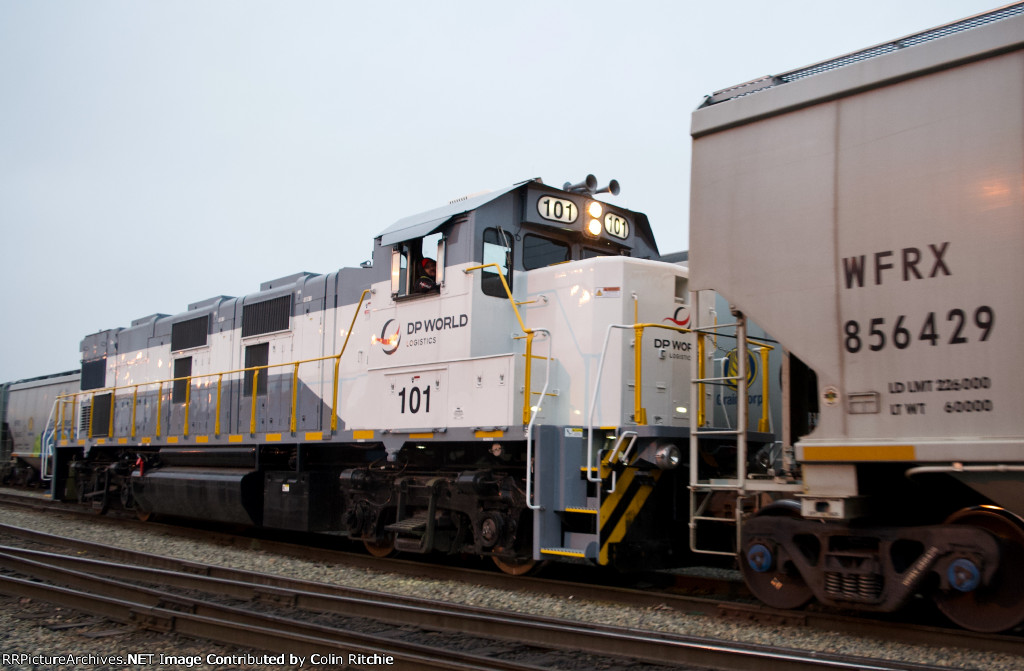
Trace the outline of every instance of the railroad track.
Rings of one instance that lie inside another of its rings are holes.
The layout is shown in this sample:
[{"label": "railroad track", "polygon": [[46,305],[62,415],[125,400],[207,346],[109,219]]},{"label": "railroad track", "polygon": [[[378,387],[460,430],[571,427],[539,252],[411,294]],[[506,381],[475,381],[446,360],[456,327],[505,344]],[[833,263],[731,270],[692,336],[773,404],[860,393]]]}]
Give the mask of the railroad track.
[{"label": "railroad track", "polygon": [[[143,553],[122,556],[135,562],[116,562],[0,545],[0,566],[12,575],[0,576],[0,592],[43,600],[126,624],[284,655],[290,659],[338,659],[359,668],[358,655],[375,660],[388,659],[418,668],[519,670],[545,668],[598,668],[625,661],[634,669],[684,668],[689,669],[899,669],[922,671],[931,667],[816,654],[571,622],[382,594],[162,558],[157,562],[173,568],[153,568],[141,565],[157,558]],[[403,637],[356,631],[368,620],[406,630]],[[456,637],[428,645],[411,641],[436,632]],[[19,532],[20,537],[38,543],[61,543],[59,538]],[[324,613],[343,620],[322,625]]]},{"label": "railroad track", "polygon": [[[811,611],[779,612],[756,605],[654,592],[544,580],[518,578],[511,585],[515,588],[580,599],[590,599],[714,614],[735,619],[778,622],[833,631],[842,631],[846,635],[862,634],[883,639],[922,643],[935,646],[951,646],[1024,655],[1024,642],[1020,637],[981,635],[955,630],[882,622]],[[457,580],[509,588],[510,582],[506,576],[493,573],[404,561],[387,561],[267,540],[246,538],[172,526],[161,530],[241,545],[256,544],[263,550],[327,562],[366,562],[375,569],[401,572],[440,579]],[[170,571],[203,572],[214,578],[236,580],[232,570],[213,566],[199,567],[158,557],[142,558],[136,553],[96,546],[74,540],[68,549],[96,556],[113,556],[124,563],[154,566]],[[344,588],[308,585],[297,589],[308,591],[339,590]],[[254,575],[245,580],[266,584],[275,577]],[[390,602],[417,605],[415,600],[389,596]],[[894,663],[886,662],[881,668],[896,668]],[[612,652],[621,652],[625,647],[612,646]],[[291,589],[285,583],[274,583],[283,589]],[[436,608],[437,604],[420,604],[424,607]],[[663,663],[662,658],[656,657],[651,662]],[[509,615],[503,612],[501,616],[507,622]],[[677,652],[675,657],[667,657],[670,661],[679,659]],[[771,668],[762,665],[748,668]]]}]

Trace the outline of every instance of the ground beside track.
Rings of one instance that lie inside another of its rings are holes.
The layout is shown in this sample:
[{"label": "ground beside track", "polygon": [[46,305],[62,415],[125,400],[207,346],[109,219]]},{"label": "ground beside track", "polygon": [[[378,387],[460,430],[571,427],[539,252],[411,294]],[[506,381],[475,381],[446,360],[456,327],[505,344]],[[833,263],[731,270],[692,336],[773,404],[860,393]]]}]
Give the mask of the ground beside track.
[{"label": "ground beside track", "polygon": [[[940,665],[962,669],[1024,669],[1024,657],[975,653],[955,648],[937,648],[907,645],[787,625],[770,626],[731,622],[708,616],[693,615],[655,607],[637,608],[481,587],[454,581],[425,580],[364,569],[357,569],[290,558],[259,551],[219,546],[213,543],[183,539],[161,531],[158,525],[141,533],[96,523],[90,519],[5,508],[2,513],[6,523],[155,553],[217,563],[245,569],[424,597],[573,619],[683,634],[714,635],[726,640],[769,643],[796,648],[861,655],[866,657]],[[36,621],[11,617],[6,610],[0,624],[4,628],[0,644],[5,652],[39,652],[42,645],[83,653],[90,644],[72,629],[43,632]],[[108,639],[97,644],[97,649],[110,651],[112,645],[121,648],[129,638],[116,638],[116,643]],[[212,646],[198,643],[192,647],[206,655]],[[15,606],[8,599],[1,607]],[[19,666],[4,666],[0,668],[30,668]],[[105,667],[85,666],[93,670]]]}]

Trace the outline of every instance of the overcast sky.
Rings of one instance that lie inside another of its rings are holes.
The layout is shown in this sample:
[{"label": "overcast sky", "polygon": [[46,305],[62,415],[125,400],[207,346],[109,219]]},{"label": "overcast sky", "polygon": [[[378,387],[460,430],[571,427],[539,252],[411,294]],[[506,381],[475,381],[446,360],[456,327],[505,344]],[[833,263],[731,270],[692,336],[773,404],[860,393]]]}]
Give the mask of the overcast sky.
[{"label": "overcast sky", "polygon": [[445,204],[453,198],[535,177],[556,185],[594,173],[602,184],[616,177],[623,191],[613,202],[648,214],[663,253],[687,249],[691,111],[712,91],[846,53],[1000,6],[998,0],[718,1],[588,0],[579,2],[277,1],[0,1],[0,382],[78,368],[81,337],[150,314],[183,312],[189,303],[220,294],[239,296],[258,290],[260,282],[300,271],[327,272],[370,258],[373,236],[400,218]]}]

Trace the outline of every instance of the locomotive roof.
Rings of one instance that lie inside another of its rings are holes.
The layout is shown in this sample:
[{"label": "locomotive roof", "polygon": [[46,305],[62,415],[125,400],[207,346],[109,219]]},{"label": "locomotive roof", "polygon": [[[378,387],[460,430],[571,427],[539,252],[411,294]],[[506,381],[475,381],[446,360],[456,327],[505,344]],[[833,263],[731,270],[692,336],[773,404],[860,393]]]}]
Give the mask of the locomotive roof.
[{"label": "locomotive roof", "polygon": [[[401,219],[390,226],[377,236],[380,240],[380,246],[384,247],[400,242],[429,235],[452,218],[479,208],[511,192],[530,184],[556,189],[559,187],[546,186],[540,178],[532,178],[497,190],[453,200],[447,205]],[[631,211],[635,218],[636,236],[652,248],[655,258],[658,254],[656,242],[648,219],[643,213]]]},{"label": "locomotive roof", "polygon": [[452,201],[447,205],[401,219],[380,233],[381,245],[386,246],[394,243],[428,235],[453,217],[478,208],[508,193],[525,184],[536,180],[527,180],[506,188]]}]

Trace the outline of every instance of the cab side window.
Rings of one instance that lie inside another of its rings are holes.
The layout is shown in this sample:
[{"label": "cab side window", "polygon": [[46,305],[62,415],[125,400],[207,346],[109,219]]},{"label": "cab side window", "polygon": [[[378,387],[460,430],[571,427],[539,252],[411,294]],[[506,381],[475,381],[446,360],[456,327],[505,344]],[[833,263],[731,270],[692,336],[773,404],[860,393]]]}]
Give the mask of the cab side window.
[{"label": "cab side window", "polygon": [[407,241],[395,245],[392,250],[391,283],[392,296],[397,298],[438,292],[444,277],[444,263],[445,241],[442,233],[434,233],[421,238]]},{"label": "cab side window", "polygon": [[510,235],[498,229],[486,229],[483,234],[483,248],[482,261],[484,265],[495,263],[497,267],[486,267],[481,270],[481,287],[484,294],[503,298],[507,297],[506,293],[501,281],[503,275],[511,290],[512,284],[513,246],[513,240]]}]

